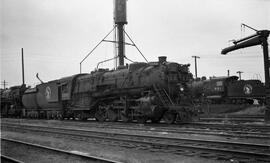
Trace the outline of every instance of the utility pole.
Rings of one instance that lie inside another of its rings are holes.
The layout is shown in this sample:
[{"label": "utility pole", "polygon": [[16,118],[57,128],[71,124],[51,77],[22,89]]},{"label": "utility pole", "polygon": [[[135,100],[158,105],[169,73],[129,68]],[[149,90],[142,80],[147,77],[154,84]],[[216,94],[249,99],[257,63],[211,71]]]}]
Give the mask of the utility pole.
[{"label": "utility pole", "polygon": [[5,80],[2,82],[1,81],[1,85],[3,85],[4,89],[6,89],[7,83]]},{"label": "utility pole", "polygon": [[199,59],[201,57],[197,56],[193,56],[191,57],[195,59],[195,76],[197,80],[197,57]]},{"label": "utility pole", "polygon": [[24,72],[24,59],[23,48],[21,48],[22,62],[22,81],[23,83],[21,84],[25,85]]},{"label": "utility pole", "polygon": [[230,70],[227,70],[227,75],[229,78],[230,74]]},{"label": "utility pole", "polygon": [[235,72],[239,74],[239,78],[241,81],[241,74],[244,72],[240,71]]}]

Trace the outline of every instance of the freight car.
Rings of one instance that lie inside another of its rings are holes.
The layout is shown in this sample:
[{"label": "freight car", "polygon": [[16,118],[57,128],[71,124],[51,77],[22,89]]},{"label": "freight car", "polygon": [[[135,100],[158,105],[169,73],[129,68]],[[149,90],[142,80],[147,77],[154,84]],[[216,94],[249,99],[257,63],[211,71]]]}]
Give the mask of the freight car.
[{"label": "freight car", "polygon": [[199,101],[203,100],[207,100],[207,102],[214,104],[253,104],[255,100],[262,104],[265,102],[265,87],[263,83],[261,81],[257,80],[238,80],[238,76],[232,76],[228,77],[216,77],[205,80],[195,81],[188,85],[192,91],[192,94],[195,99],[200,99]]},{"label": "freight car", "polygon": [[26,90],[22,98],[22,101],[25,107],[24,110],[26,117],[64,118],[68,118],[83,119],[94,118],[99,121],[131,121],[136,120],[141,123],[151,120],[153,122],[158,122],[162,119],[167,123],[172,123],[176,121],[185,121],[190,120],[195,112],[190,102],[188,95],[189,93],[187,84],[192,79],[192,75],[189,71],[189,65],[185,65],[166,61],[166,57],[159,57],[159,62],[141,63],[133,63],[129,65],[120,67],[116,70],[98,69],[88,74],[79,74],[57,80],[55,80],[40,84],[34,88]]}]

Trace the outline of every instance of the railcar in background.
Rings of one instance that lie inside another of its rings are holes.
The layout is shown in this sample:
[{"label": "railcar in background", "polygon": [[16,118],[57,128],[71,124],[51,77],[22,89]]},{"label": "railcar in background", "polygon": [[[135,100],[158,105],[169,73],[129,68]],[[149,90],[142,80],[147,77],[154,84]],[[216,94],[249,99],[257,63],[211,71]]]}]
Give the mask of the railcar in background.
[{"label": "railcar in background", "polygon": [[192,82],[189,86],[192,91],[192,95],[196,98],[202,100],[208,100],[206,101],[212,104],[250,104],[257,103],[261,104],[265,103],[265,98],[266,94],[265,90],[265,86],[261,81],[257,80],[238,80],[238,76],[231,76],[227,77],[216,77],[205,80],[195,81]]}]

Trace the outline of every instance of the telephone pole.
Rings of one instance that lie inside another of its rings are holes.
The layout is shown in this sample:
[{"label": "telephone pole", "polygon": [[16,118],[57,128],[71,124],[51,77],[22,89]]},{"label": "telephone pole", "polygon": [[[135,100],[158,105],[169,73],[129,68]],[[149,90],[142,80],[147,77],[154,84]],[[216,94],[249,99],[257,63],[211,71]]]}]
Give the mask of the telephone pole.
[{"label": "telephone pole", "polygon": [[23,48],[21,48],[22,64],[22,81],[23,83],[21,84],[25,85],[24,72],[24,57]]},{"label": "telephone pole", "polygon": [[241,74],[244,72],[240,71],[235,72],[239,74],[239,78],[241,81]]},{"label": "telephone pole", "polygon": [[2,82],[1,81],[1,85],[3,85],[4,89],[6,89],[7,83],[5,80]]},{"label": "telephone pole", "polygon": [[191,57],[195,59],[195,76],[197,80],[197,57],[199,59],[201,57],[197,56],[193,56]]}]

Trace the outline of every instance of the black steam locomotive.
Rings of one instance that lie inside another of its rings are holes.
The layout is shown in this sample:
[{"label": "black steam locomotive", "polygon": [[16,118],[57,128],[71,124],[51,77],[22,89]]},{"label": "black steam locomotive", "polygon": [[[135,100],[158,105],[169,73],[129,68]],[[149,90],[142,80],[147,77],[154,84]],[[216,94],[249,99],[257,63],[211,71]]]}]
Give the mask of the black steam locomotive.
[{"label": "black steam locomotive", "polygon": [[158,122],[162,119],[167,123],[172,123],[176,121],[190,121],[195,112],[191,104],[189,96],[189,91],[187,85],[192,79],[192,75],[189,71],[189,65],[184,65],[172,62],[167,62],[165,57],[159,57],[159,62],[141,63],[133,63],[129,65],[120,67],[116,70],[98,69],[88,74],[79,74],[39,84],[36,87],[25,90],[21,98],[22,104],[20,114],[25,117],[40,118],[57,118],[61,119],[66,118],[83,119],[94,118],[99,121],[130,121],[137,120],[137,122],[143,123],[150,119],[153,122]]},{"label": "black steam locomotive", "polygon": [[192,91],[192,93],[193,97],[194,97],[200,101],[206,101],[212,104],[252,104],[255,102],[259,104],[261,104],[265,103],[266,92],[265,91],[265,86],[261,81],[257,80],[238,80],[238,76],[231,76],[229,77],[214,77],[207,80],[205,80],[195,81],[188,85]]},{"label": "black steam locomotive", "polygon": [[1,118],[2,116],[15,117],[21,117],[22,115],[22,110],[23,106],[22,101],[22,97],[25,90],[27,89],[25,85],[20,85],[22,86],[15,86],[11,87],[8,89],[1,89],[0,94],[1,92]]}]

